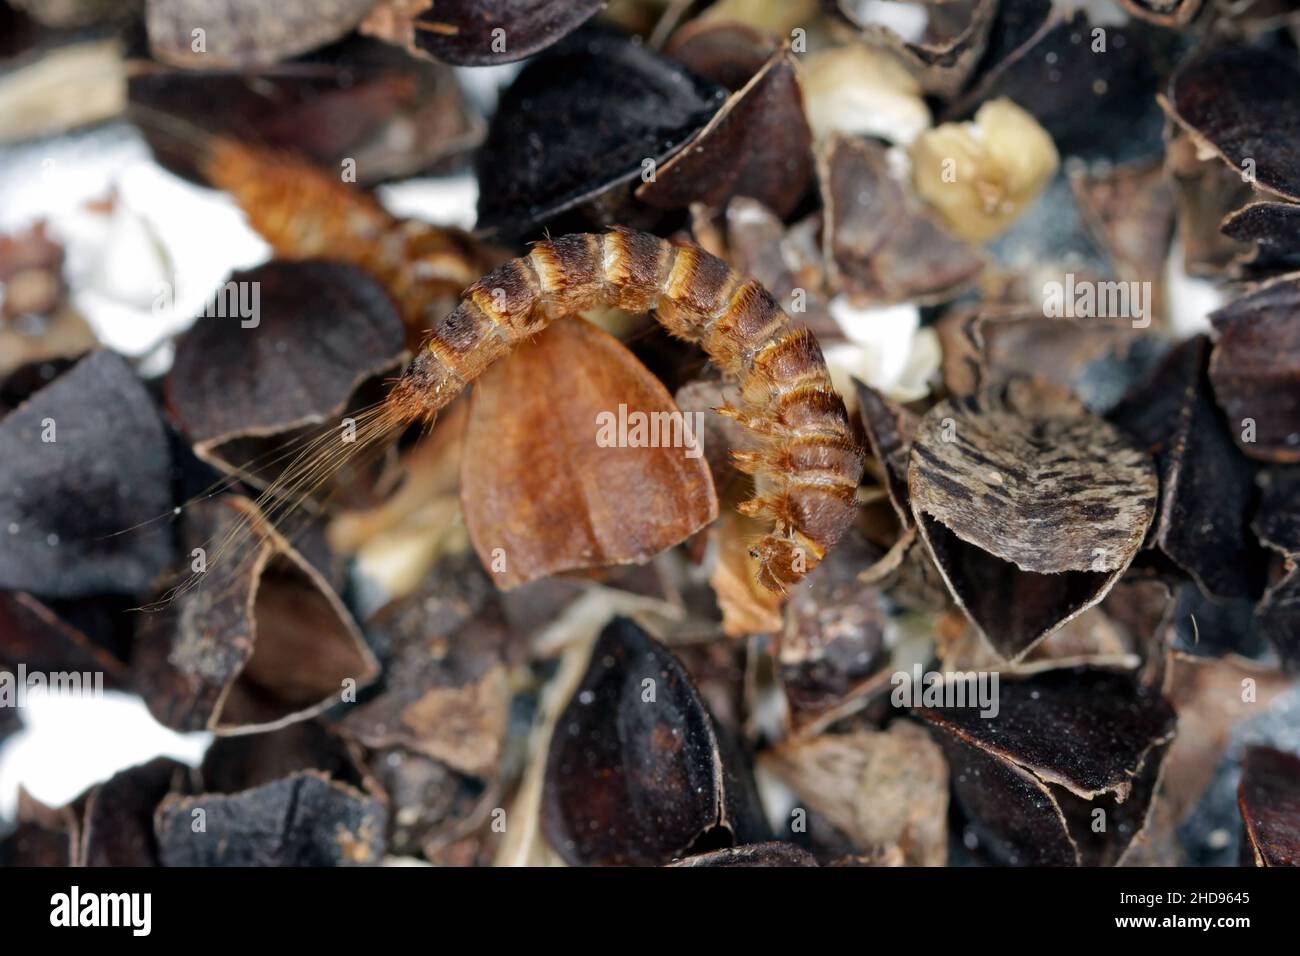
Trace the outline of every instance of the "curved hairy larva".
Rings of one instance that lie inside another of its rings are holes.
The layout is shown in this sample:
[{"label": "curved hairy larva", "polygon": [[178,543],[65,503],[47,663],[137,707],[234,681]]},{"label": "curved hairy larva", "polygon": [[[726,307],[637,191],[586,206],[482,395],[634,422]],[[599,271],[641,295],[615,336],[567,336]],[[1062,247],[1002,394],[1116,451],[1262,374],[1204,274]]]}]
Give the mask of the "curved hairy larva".
[{"label": "curved hairy larva", "polygon": [[577,234],[536,243],[528,255],[508,261],[469,287],[459,306],[434,324],[425,343],[388,398],[389,412],[405,422],[430,418],[495,361],[557,319],[599,306],[654,312],[671,334],[699,345],[740,387],[740,405],[722,410],[749,428],[754,447],[735,453],[741,468],[754,476],[758,494],[741,508],[748,515],[772,520],[775,528],[753,546],[759,582],[780,592],[813,569],[853,520],[856,490],[864,465],[864,452],[855,441],[842,400],[833,389],[817,340],[807,329],[797,328],[762,285],[731,270],[723,261],[690,244],[674,244],[645,233],[617,228],[603,234]]}]

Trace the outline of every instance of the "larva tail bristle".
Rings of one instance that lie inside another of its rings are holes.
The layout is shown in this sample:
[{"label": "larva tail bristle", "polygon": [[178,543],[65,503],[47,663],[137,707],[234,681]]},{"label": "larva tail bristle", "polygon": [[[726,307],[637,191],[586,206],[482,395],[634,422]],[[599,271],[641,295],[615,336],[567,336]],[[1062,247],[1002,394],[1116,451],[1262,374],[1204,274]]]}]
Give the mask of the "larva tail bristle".
[{"label": "larva tail bristle", "polygon": [[453,400],[465,386],[465,382],[441,361],[433,349],[426,344],[409,364],[389,394],[387,402],[393,415],[407,422],[421,421],[431,423],[439,411]]},{"label": "larva tail bristle", "polygon": [[177,517],[193,506],[216,497],[253,475],[281,464],[302,452],[306,445],[319,440],[319,436],[301,435],[286,442],[268,453],[241,463],[235,471],[216,480],[182,503],[167,511],[133,525],[105,535],[105,539],[126,535],[165,521],[175,521]]},{"label": "larva tail bristle", "polygon": [[153,608],[164,607],[208,581],[232,582],[257,553],[254,541],[265,528],[276,528],[286,539],[294,536],[288,527],[290,518],[303,511],[316,492],[344,466],[362,459],[385,446],[410,420],[390,399],[349,415],[350,423],[341,428],[328,430],[306,443],[275,480],[260,493],[251,509],[218,541],[208,542],[205,571],[195,573],[169,591]]}]

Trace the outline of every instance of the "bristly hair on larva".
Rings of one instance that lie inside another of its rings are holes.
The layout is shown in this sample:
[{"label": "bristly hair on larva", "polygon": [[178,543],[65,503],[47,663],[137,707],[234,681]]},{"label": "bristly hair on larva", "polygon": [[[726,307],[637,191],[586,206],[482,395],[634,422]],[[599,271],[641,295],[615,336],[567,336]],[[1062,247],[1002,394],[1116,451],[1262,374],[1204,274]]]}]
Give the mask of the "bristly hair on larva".
[{"label": "bristly hair on larva", "polygon": [[[700,346],[739,387],[738,406],[719,409],[745,426],[752,437],[751,447],[733,453],[739,467],[753,476],[757,493],[739,509],[748,516],[772,521],[774,528],[751,547],[759,583],[781,593],[816,567],[853,521],[866,454],[854,438],[844,403],[834,390],[819,346],[811,331],[796,326],[766,289],[693,244],[675,244],[646,233],[616,227],[603,234],[576,234],[536,243],[527,255],[505,262],[469,286],[458,307],[435,321],[416,355],[382,403],[366,414],[354,442],[307,448],[257,501],[268,522],[278,522],[346,460],[391,438],[412,423],[431,425],[438,413],[497,360],[556,320],[599,306],[654,313],[671,334]],[[243,525],[233,535],[250,533]]]},{"label": "bristly hair on larva", "polygon": [[438,321],[388,399],[405,419],[418,419],[436,414],[492,363],[555,320],[598,306],[654,313],[671,334],[700,346],[740,386],[739,406],[720,410],[748,428],[754,447],[734,453],[739,467],[754,477],[757,494],[740,509],[747,515],[772,521],[775,528],[752,547],[760,584],[780,593],[814,568],[854,520],[856,492],[866,455],[854,438],[843,401],[834,390],[819,346],[810,330],[796,327],[763,285],[730,269],[723,261],[690,244],[673,244],[652,235],[616,227],[603,234],[577,234],[536,243],[528,255],[508,261],[470,286],[456,309]]},{"label": "bristly hair on larva", "polygon": [[310,161],[293,154],[254,147],[223,137],[210,137],[200,155],[199,164],[206,179],[235,198],[253,228],[274,249],[277,256],[296,259],[320,257],[346,261],[372,274],[389,289],[408,324],[427,322],[430,307],[448,307],[458,292],[501,257],[490,257],[464,233],[393,216],[370,193],[351,188]]},{"label": "bristly hair on larva", "polygon": [[249,143],[203,129],[186,119],[133,102],[128,114],[141,127],[187,156],[208,183],[232,196],[253,228],[272,248],[277,257],[293,259],[322,258],[345,261],[370,273],[390,291],[408,325],[424,328],[431,308],[449,308],[461,290],[502,257],[458,230],[393,216],[371,193],[350,186],[309,158],[293,152]]}]

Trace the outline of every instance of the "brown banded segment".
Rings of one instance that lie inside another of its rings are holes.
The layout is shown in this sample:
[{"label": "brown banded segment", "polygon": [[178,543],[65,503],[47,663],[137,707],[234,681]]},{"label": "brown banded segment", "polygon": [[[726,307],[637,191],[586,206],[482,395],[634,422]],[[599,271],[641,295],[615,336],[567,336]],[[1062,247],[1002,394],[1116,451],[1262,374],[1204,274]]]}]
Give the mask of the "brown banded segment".
[{"label": "brown banded segment", "polygon": [[466,290],[465,297],[471,299],[488,318],[497,322],[512,340],[518,340],[532,334],[546,324],[534,314],[541,292],[540,284],[527,259],[513,259],[493,270]]},{"label": "brown banded segment", "polygon": [[806,437],[796,439],[787,444],[773,463],[782,466],[782,470],[800,474],[816,473],[842,488],[847,488],[851,496],[856,489],[857,481],[854,473],[860,473],[865,464],[862,450],[840,438]]},{"label": "brown banded segment", "polygon": [[785,517],[788,524],[819,545],[838,540],[846,522],[851,522],[855,508],[851,493],[846,501],[843,486],[828,486],[813,478],[795,477],[789,485],[784,496],[789,509]]},{"label": "brown banded segment", "polygon": [[369,272],[388,288],[410,331],[411,344],[432,319],[441,316],[498,255],[459,231],[394,217],[369,193],[352,188],[304,157],[264,147],[250,147],[218,135],[201,151],[200,169],[211,184],[230,193],[251,225],[282,259],[328,258],[343,261]]},{"label": "brown banded segment", "polygon": [[614,294],[609,304],[631,311],[648,311],[656,307],[675,261],[674,248],[667,242],[649,234],[617,227],[604,236],[603,269],[607,288]]},{"label": "brown banded segment", "polygon": [[840,470],[846,475],[852,470],[854,458],[858,452],[850,446],[846,447],[838,439],[807,438],[789,442],[772,443],[774,447],[765,450],[733,452],[733,456],[739,469],[750,474]]},{"label": "brown banded segment", "polygon": [[755,356],[753,365],[754,373],[776,388],[772,389],[773,398],[791,389],[797,384],[829,381],[820,348],[812,332],[805,328],[800,328],[785,336],[770,343]]},{"label": "brown banded segment", "polygon": [[[692,245],[675,246],[649,234],[618,228],[605,235],[573,235],[537,243],[526,257],[498,268],[473,285],[461,305],[434,326],[428,341],[394,392],[394,403],[411,419],[437,411],[519,339],[541,330],[551,321],[602,303],[635,310],[653,307],[668,331],[700,345],[724,371],[739,378],[742,407],[728,412],[757,435],[757,449],[737,456],[742,468],[754,475],[760,495],[740,508],[745,514],[770,516],[777,528],[754,545],[759,581],[780,591],[810,572],[853,520],[865,453],[855,444],[842,400],[834,391],[819,346],[810,330],[795,327],[766,288],[733,272],[725,263]],[[427,396],[421,409],[416,395],[423,390]]]},{"label": "brown banded segment", "polygon": [[[806,350],[803,343],[793,335],[780,340],[777,348],[767,348],[755,361],[755,372],[742,382],[742,399],[753,414],[768,420],[785,432],[789,429],[778,416],[777,410],[786,395],[818,388],[832,396],[827,412],[816,425],[806,423],[798,427],[850,435],[848,419],[841,400],[831,386],[828,372],[815,342],[811,354]],[[774,361],[764,362],[769,357]]]},{"label": "brown banded segment", "polygon": [[506,354],[511,345],[498,329],[497,324],[471,299],[466,299],[433,329],[427,346],[444,364],[466,382],[471,381],[483,372],[492,362]]},{"label": "brown banded segment", "polygon": [[679,310],[683,310],[693,317],[699,327],[693,338],[698,339],[711,321],[725,310],[730,301],[733,291],[742,279],[721,260],[695,246],[681,246],[677,252],[677,257],[664,294]]},{"label": "brown banded segment", "polygon": [[[348,188],[313,163],[290,154],[245,146],[223,137],[214,138],[201,160],[201,172],[212,185],[233,195],[254,230],[268,242],[278,256],[298,259],[320,257],[341,258],[370,272],[392,287],[398,287],[412,257],[406,224],[385,210],[371,194]],[[427,240],[429,230],[417,234]]]},{"label": "brown banded segment", "polygon": [[729,373],[738,374],[749,366],[757,352],[777,335],[790,329],[790,321],[772,295],[757,281],[749,280],[736,289],[725,312],[712,326],[700,344],[711,354],[726,358],[719,358],[719,364]]},{"label": "brown banded segment", "polygon": [[803,428],[819,428],[833,422],[838,432],[847,433],[847,428],[839,428],[840,423],[836,415],[842,406],[840,396],[818,381],[781,394],[776,403],[775,416],[781,423],[796,431]]},{"label": "brown banded segment", "polygon": [[539,304],[553,320],[602,304],[604,296],[603,245],[599,236],[588,234],[577,234],[536,243],[528,256],[539,279],[542,291]]},{"label": "brown banded segment", "polygon": [[438,352],[435,338],[431,336],[414,358],[388,396],[387,403],[400,421],[408,422],[430,419],[464,390],[468,383],[443,361]]}]

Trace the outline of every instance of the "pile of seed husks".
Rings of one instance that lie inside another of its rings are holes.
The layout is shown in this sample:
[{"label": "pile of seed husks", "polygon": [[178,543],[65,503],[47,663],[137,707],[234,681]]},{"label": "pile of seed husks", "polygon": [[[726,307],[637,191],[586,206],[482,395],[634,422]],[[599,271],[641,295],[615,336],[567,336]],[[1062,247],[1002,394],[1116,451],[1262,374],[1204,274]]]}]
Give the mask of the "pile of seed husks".
[{"label": "pile of seed husks", "polygon": [[[0,241],[0,704],[17,674],[84,674],[140,699],[164,726],[216,735],[199,767],[160,758],[97,783],[64,807],[21,794],[0,858],[15,863],[334,865],[413,859],[441,864],[922,865],[1296,864],[1300,852],[1300,14],[1267,0],[1124,0],[1077,11],[1042,0],[952,2],[355,0],[286,21],[301,5],[195,0],[0,2],[0,172],[40,179],[32,147],[136,128],[157,163],[193,184],[220,184],[273,251],[269,261],[228,277],[236,294],[145,355],[106,350],[94,303],[117,293],[148,324],[151,298],[124,293],[123,255],[99,271],[77,268],[57,219],[11,223]],[[714,409],[734,400],[733,384],[647,316],[603,310],[558,323],[488,371],[438,421],[255,505],[308,442],[346,433],[469,283],[534,240],[617,224],[696,243],[762,284],[820,343],[868,457],[855,525],[806,580],[781,597],[756,584],[750,545],[771,527],[736,512],[754,488],[729,455],[746,433]],[[479,198],[474,232],[399,217],[370,191],[411,177],[473,179]],[[700,421],[697,444],[594,440],[595,423],[621,409]],[[110,192],[79,211],[116,221],[133,214]],[[22,707],[0,706],[0,742],[21,728]],[[336,233],[310,225],[333,209],[346,224]]]}]

